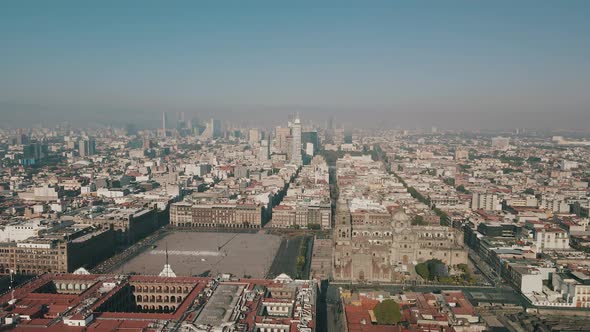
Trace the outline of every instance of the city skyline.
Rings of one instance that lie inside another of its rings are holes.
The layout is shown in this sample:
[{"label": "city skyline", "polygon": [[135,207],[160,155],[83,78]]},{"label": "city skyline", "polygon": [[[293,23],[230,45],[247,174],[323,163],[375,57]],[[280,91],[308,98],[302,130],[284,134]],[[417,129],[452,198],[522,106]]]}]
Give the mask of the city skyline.
[{"label": "city skyline", "polygon": [[590,26],[588,1],[359,1],[281,2],[261,0],[228,2],[138,0],[89,2],[66,0],[39,2],[25,0],[0,3],[0,330],[20,332],[217,332],[488,332],[587,331],[590,324],[590,127]]}]

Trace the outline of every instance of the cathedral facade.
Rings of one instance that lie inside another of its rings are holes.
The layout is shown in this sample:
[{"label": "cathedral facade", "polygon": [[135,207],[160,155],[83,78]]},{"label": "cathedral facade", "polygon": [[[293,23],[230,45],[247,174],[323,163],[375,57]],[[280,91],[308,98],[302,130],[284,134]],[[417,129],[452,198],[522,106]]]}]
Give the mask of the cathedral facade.
[{"label": "cathedral facade", "polygon": [[343,281],[374,281],[387,282],[399,280],[404,267],[408,270],[413,269],[415,264],[431,259],[438,259],[448,265],[454,265],[467,262],[467,252],[463,247],[462,233],[446,226],[417,226],[411,225],[411,218],[401,210],[396,212],[392,216],[388,213],[363,211],[351,214],[345,202],[340,202],[337,208],[334,234],[333,279]]}]

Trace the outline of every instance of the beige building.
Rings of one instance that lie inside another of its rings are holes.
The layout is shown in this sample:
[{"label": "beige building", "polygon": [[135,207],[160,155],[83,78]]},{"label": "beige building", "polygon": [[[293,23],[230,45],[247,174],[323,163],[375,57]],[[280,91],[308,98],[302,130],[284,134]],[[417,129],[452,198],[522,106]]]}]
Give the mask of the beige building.
[{"label": "beige building", "polygon": [[301,228],[305,229],[309,228],[326,229],[331,229],[331,208],[329,204],[315,204],[313,205],[297,204],[293,206],[285,205],[279,205],[273,209],[273,217],[271,226],[275,228]]},{"label": "beige building", "polygon": [[464,249],[462,235],[451,228],[442,226],[412,226],[410,217],[403,212],[399,211],[390,216],[360,218],[357,214],[353,221],[346,202],[340,202],[336,214],[336,224],[334,230],[335,247],[333,261],[333,276],[334,280],[371,281],[392,281],[397,279],[400,271],[412,269],[414,264],[431,259],[439,259],[448,265],[455,265],[461,263],[467,263],[467,253]]},{"label": "beige building", "polygon": [[80,267],[91,268],[113,254],[115,246],[115,233],[112,228],[98,229],[93,227],[77,228],[72,227],[58,230],[54,233],[46,234],[41,237],[34,237],[18,243],[7,243],[0,245],[0,274],[16,273],[29,275],[49,272],[58,273],[65,273],[72,272]]},{"label": "beige building", "polygon": [[241,228],[261,228],[263,219],[262,208],[261,204],[194,204],[181,202],[172,204],[170,210],[170,225],[178,227],[218,227]]}]

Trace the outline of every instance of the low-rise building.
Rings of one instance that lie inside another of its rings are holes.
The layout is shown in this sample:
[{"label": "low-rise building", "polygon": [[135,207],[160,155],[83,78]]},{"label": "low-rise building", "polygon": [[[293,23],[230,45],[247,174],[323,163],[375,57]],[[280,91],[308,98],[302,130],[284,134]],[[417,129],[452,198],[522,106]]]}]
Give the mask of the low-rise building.
[{"label": "low-rise building", "polygon": [[176,227],[205,228],[216,227],[239,228],[261,228],[263,220],[262,206],[260,204],[248,203],[235,203],[189,204],[185,202],[181,202],[172,204],[170,210],[170,224]]}]

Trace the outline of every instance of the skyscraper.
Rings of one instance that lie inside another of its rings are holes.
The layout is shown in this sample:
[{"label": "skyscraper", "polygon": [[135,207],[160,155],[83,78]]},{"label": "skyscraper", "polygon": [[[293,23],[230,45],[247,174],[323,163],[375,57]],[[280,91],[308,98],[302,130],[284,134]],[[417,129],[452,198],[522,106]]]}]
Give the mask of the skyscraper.
[{"label": "skyscraper", "polygon": [[87,156],[88,148],[88,141],[84,139],[83,139],[79,141],[78,150],[80,156],[83,157]]},{"label": "skyscraper", "polygon": [[301,137],[302,130],[299,115],[297,114],[292,125],[292,147],[291,162],[296,165],[301,166],[303,163],[301,150],[301,146],[302,142]]},{"label": "skyscraper", "polygon": [[162,137],[166,137],[166,112],[162,112]]},{"label": "skyscraper", "polygon": [[206,139],[214,138],[218,138],[222,136],[221,125],[221,121],[216,119],[211,118],[209,122],[207,122],[206,127],[202,134],[201,133],[201,138]]},{"label": "skyscraper", "polygon": [[214,138],[218,138],[222,136],[221,123],[221,121],[217,119],[211,119],[211,125],[213,129],[213,136]]},{"label": "skyscraper", "polygon": [[254,144],[258,143],[261,139],[261,134],[259,129],[254,128],[249,130],[249,138],[248,136],[249,142],[250,144]]},{"label": "skyscraper", "polygon": [[268,140],[262,140],[260,141],[259,154],[259,160],[261,161],[265,161],[269,160],[270,156],[270,145]]},{"label": "skyscraper", "polygon": [[287,127],[277,127],[275,130],[275,147],[279,152],[283,153],[287,153],[288,150],[290,150],[290,146],[288,146],[287,137],[291,136],[291,128]]},{"label": "skyscraper", "polygon": [[78,146],[78,151],[80,156],[83,157],[90,156],[95,154],[96,146],[96,142],[94,138],[90,137],[86,138],[84,138],[79,141]]}]

